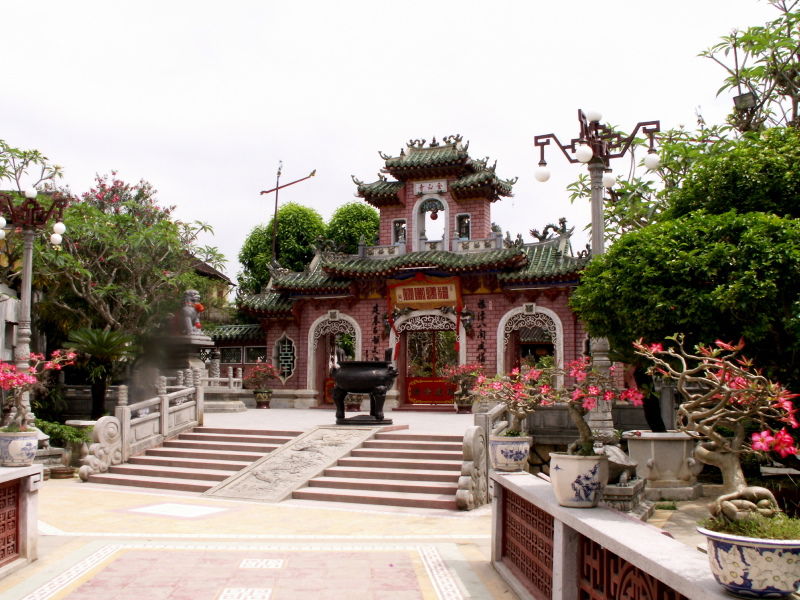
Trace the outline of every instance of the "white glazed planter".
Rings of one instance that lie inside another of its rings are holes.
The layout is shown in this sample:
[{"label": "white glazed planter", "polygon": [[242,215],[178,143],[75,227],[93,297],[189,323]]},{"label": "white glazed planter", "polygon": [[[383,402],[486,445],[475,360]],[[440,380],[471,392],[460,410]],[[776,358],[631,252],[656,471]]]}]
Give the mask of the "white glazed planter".
[{"label": "white glazed planter", "polygon": [[529,453],[532,440],[531,436],[507,437],[509,436],[490,435],[489,445],[490,457],[493,468],[500,471],[519,471],[523,470],[528,458]]},{"label": "white glazed planter", "polygon": [[601,496],[608,479],[608,458],[604,455],[584,456],[561,453],[550,453],[550,481],[557,501],[561,506],[579,508],[587,508],[596,506]]},{"label": "white glazed planter", "polygon": [[728,591],[738,596],[749,598],[785,598],[793,592],[800,592],[800,540],[779,540],[752,538],[715,532],[698,527],[697,531],[707,537],[709,563],[715,579]]},{"label": "white glazed planter", "polygon": [[13,432],[0,432],[0,465],[8,467],[20,467],[29,466],[33,464],[38,446],[38,437],[36,429],[27,431]]}]

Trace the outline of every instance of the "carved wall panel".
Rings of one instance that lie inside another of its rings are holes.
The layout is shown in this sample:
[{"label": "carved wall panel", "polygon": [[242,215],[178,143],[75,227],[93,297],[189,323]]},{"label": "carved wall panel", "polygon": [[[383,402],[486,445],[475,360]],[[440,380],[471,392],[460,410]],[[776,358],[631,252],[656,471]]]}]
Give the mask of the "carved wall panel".
[{"label": "carved wall panel", "polygon": [[510,491],[504,489],[503,498],[503,509],[502,560],[517,576],[523,582],[530,593],[537,599],[549,600],[552,596],[553,564],[552,560],[553,544],[553,517]]},{"label": "carved wall panel", "polygon": [[20,485],[18,480],[0,484],[0,566],[10,562],[19,557],[19,510],[20,500],[19,489]]}]

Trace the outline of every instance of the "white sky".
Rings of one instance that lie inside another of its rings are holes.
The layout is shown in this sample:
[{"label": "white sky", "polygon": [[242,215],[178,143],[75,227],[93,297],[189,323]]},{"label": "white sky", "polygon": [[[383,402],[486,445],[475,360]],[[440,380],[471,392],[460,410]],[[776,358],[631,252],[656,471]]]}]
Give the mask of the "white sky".
[{"label": "white sky", "polygon": [[[609,123],[629,129],[639,121],[661,119],[662,129],[695,123],[695,108],[700,107],[708,123],[721,122],[731,105],[731,95],[715,96],[724,75],[720,68],[696,55],[733,29],[762,23],[778,15],[764,0],[548,0],[433,0],[247,1],[210,2],[203,0],[72,1],[6,0],[2,7],[5,56],[0,82],[0,138],[17,147],[38,149],[65,169],[65,180],[77,194],[92,186],[94,174],[116,170],[125,181],[149,180],[156,188],[161,205],[177,205],[176,217],[212,223],[216,235],[203,241],[218,246],[228,259],[227,272],[233,279],[240,268],[236,256],[249,231],[272,216],[274,196],[260,196],[258,191],[274,187],[278,160],[284,160],[283,184],[317,170],[317,177],[280,191],[280,203],[294,201],[315,208],[327,220],[337,207],[352,200],[355,189],[349,175],[373,182],[382,164],[378,150],[395,156],[409,139],[462,133],[473,157],[497,159],[500,178],[519,177],[514,196],[493,205],[493,220],[516,235],[566,216],[578,233],[578,249],[589,237],[580,230],[589,222],[588,201],[571,206],[563,189],[581,170],[551,149],[547,157],[554,176],[544,185],[532,179],[538,160],[533,135],[554,132],[565,142],[578,134],[577,108],[598,108]],[[612,164],[619,173],[628,167],[624,158]]]}]

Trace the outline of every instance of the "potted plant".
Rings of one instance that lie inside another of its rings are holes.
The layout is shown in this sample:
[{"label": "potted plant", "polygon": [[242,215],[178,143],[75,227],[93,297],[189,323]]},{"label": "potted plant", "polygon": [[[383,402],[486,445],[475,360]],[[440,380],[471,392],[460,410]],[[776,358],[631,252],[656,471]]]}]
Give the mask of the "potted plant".
[{"label": "potted plant", "polygon": [[532,439],[524,429],[526,425],[526,417],[542,405],[549,386],[543,372],[535,369],[524,368],[512,370],[508,375],[499,374],[489,378],[483,375],[477,377],[474,393],[486,399],[504,405],[510,416],[510,421],[505,431],[499,435],[490,435],[489,444],[490,459],[494,468],[503,471],[521,471],[527,461]]},{"label": "potted plant", "polygon": [[75,352],[55,350],[48,361],[43,354],[30,353],[28,370],[20,370],[14,365],[0,361],[0,388],[10,397],[4,410],[2,425],[0,429],[0,463],[4,466],[28,466],[33,463],[38,445],[38,431],[33,424],[33,418],[24,399],[24,394],[42,386],[47,373],[52,370],[59,370],[65,366],[74,362]]},{"label": "potted plant", "polygon": [[447,366],[441,374],[454,386],[454,404],[457,413],[467,413],[472,411],[473,397],[472,392],[476,384],[478,378],[483,372],[483,366],[479,363],[472,363],[468,364]]},{"label": "potted plant", "polygon": [[579,439],[569,445],[566,452],[551,452],[549,474],[556,499],[562,506],[586,508],[595,506],[608,479],[608,459],[604,453],[596,451],[595,436],[584,417],[601,402],[629,402],[635,406],[642,406],[643,395],[636,388],[630,387],[619,391],[614,382],[615,366],[604,372],[594,367],[589,356],[569,362],[564,371],[553,371],[553,375],[567,375],[572,381],[571,387],[553,388],[548,395],[549,404],[563,404],[579,433]]},{"label": "potted plant", "polygon": [[[797,396],[764,376],[741,353],[745,343],[731,344],[717,340],[713,346],[696,345],[693,352],[685,350],[683,334],[667,338],[671,345],[635,343],[635,352],[652,362],[651,371],[674,381],[682,400],[678,410],[678,427],[698,441],[694,456],[701,462],[718,467],[722,473],[723,492],[709,507],[711,517],[697,529],[707,537],[710,567],[718,582],[731,592],[754,597],[779,597],[796,591],[800,585],[800,519],[791,519],[781,512],[771,491],[763,487],[749,486],[742,469],[741,458],[746,451],[773,452],[784,458],[798,453],[798,445],[788,429],[798,428],[797,409],[793,401]],[[747,437],[747,428],[754,425],[759,429]]]},{"label": "potted plant", "polygon": [[279,372],[270,362],[263,362],[260,358],[256,365],[243,381],[245,387],[253,390],[257,408],[269,408],[272,394],[272,390],[267,389],[268,382],[273,379],[279,379]]}]

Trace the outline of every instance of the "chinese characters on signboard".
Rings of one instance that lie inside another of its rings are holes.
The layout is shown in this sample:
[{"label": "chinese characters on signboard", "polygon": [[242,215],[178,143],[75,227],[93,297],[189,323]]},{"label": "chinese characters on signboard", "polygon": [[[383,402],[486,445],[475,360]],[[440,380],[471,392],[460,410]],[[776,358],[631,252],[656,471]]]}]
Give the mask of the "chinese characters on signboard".
[{"label": "chinese characters on signboard", "polygon": [[477,354],[476,358],[479,363],[483,365],[486,363],[485,342],[486,336],[485,310],[486,306],[485,302],[482,298],[477,304],[478,312],[476,316],[477,326],[477,335],[479,342],[477,348]]},{"label": "chinese characters on signboard", "polygon": [[422,195],[428,193],[443,193],[447,192],[447,180],[436,180],[438,181],[416,182],[414,184],[414,193],[417,195]]}]

